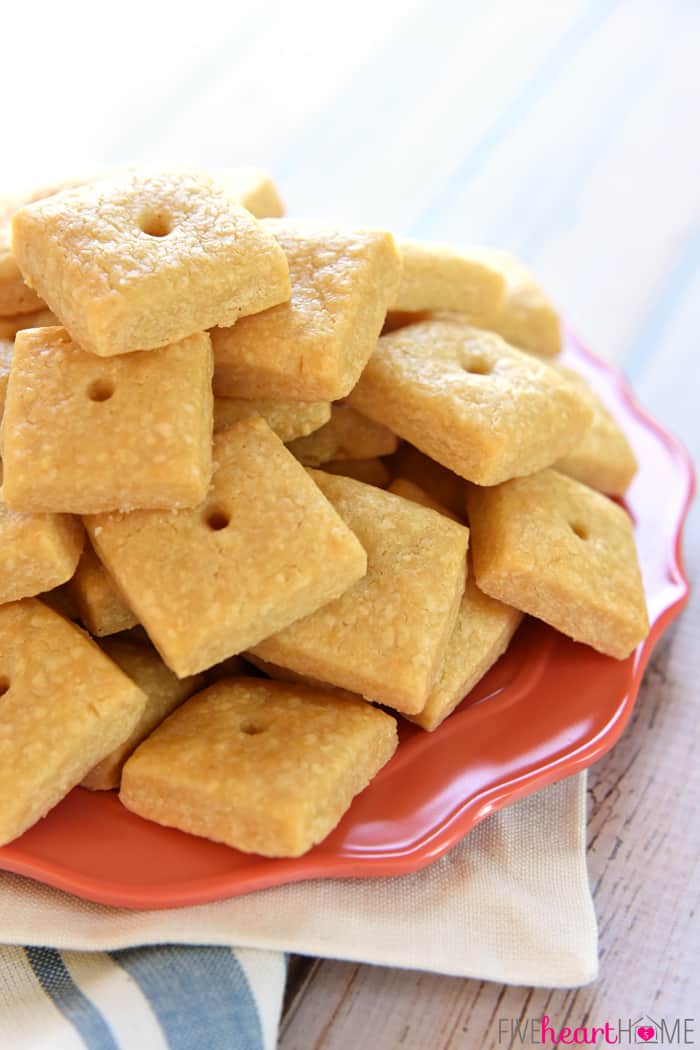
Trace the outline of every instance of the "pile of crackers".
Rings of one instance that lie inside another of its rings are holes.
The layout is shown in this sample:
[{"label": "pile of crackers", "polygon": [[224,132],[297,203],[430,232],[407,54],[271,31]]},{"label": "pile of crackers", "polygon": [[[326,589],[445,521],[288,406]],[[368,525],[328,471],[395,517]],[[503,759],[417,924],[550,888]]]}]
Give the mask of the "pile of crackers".
[{"label": "pile of crackers", "polygon": [[123,805],[147,819],[268,856],[299,856],[325,837],[397,747],[397,715],[435,731],[505,650],[526,613],[613,658],[626,659],[649,630],[630,518],[619,503],[637,468],[622,431],[584,380],[557,364],[562,339],[557,314],[526,267],[505,253],[399,240],[386,230],[333,228],[286,218],[270,177],[253,170],[199,171],[130,169],[27,193],[0,206],[0,396],[3,400],[0,542],[0,844],[20,836],[79,783],[93,790],[119,789]]}]

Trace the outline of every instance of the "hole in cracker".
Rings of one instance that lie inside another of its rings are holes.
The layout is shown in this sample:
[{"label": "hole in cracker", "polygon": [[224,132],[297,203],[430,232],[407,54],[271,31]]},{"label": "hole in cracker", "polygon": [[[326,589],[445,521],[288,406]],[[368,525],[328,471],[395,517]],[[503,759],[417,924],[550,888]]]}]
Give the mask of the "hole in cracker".
[{"label": "hole in cracker", "polygon": [[240,728],[242,733],[246,735],[253,736],[263,733],[267,727],[257,722],[243,722]]},{"label": "hole in cracker", "polygon": [[464,363],[462,367],[469,374],[486,376],[490,374],[492,370],[491,365],[483,359],[476,359],[471,361]]},{"label": "hole in cracker", "polygon": [[148,236],[160,238],[166,236],[171,233],[173,226],[171,216],[162,210],[149,210],[142,213],[138,221],[139,227],[143,233]]},{"label": "hole in cracker", "polygon": [[6,694],[10,687],[10,682],[6,677],[0,676],[0,697]]},{"label": "hole in cracker", "polygon": [[570,523],[570,527],[573,533],[579,538],[585,542],[589,537],[589,533],[587,528],[583,525],[577,522],[572,522],[574,523]]},{"label": "hole in cracker", "polygon": [[213,531],[220,531],[224,529],[230,524],[231,518],[228,512],[221,508],[211,508],[206,513],[205,520],[208,527]]},{"label": "hole in cracker", "polygon": [[87,389],[88,397],[95,402],[104,402],[110,399],[113,395],[115,391],[114,385],[110,380],[98,379],[91,382]]}]

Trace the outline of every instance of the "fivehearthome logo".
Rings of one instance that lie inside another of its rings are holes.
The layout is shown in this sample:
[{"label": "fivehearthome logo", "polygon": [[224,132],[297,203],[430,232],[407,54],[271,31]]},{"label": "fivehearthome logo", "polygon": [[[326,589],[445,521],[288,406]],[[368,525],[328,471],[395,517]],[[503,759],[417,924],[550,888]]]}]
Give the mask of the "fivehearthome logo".
[{"label": "fivehearthome logo", "polygon": [[647,1014],[636,1018],[619,1018],[596,1024],[589,1023],[576,1027],[569,1025],[559,1026],[548,1016],[525,1018],[498,1018],[498,1043],[512,1047],[517,1045],[566,1046],[588,1046],[603,1047],[608,1045],[685,1046],[695,1045],[696,1025],[694,1018],[654,1018]]}]

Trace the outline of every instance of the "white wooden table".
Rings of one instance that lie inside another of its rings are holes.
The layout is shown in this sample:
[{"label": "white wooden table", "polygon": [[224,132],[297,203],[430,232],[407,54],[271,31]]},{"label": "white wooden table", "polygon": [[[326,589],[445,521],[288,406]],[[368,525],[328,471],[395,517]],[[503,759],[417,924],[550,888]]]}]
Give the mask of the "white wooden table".
[{"label": "white wooden table", "polygon": [[[253,3],[152,6],[127,1],[105,21],[104,10],[88,3],[17,7],[3,14],[5,82],[1,181],[8,186],[37,174],[126,161],[180,161],[209,165],[251,163],[271,169],[281,185],[291,213],[336,221],[383,225],[400,232],[458,243],[485,242],[509,248],[530,261],[578,334],[599,354],[621,365],[646,405],[696,452],[700,449],[700,424],[696,390],[700,373],[700,5],[694,0],[593,0],[457,2]],[[496,1019],[548,1013],[561,1024],[584,1025],[587,1016],[635,1016],[652,1008],[664,1016],[698,1016],[699,927],[698,701],[700,610],[692,605],[654,657],[631,725],[619,745],[590,772],[590,863],[601,936],[601,977],[579,993],[539,991],[333,962],[318,963],[298,988],[283,1025],[283,1050],[371,1045],[376,1050],[499,1046]],[[691,521],[685,548],[690,578],[698,578],[698,523]]]}]

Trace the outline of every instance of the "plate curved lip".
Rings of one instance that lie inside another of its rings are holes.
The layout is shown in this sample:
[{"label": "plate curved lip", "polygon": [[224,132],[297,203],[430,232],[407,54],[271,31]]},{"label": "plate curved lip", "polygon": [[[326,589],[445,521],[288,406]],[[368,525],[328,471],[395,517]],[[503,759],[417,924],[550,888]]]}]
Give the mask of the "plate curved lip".
[{"label": "plate curved lip", "polygon": [[660,609],[644,642],[635,650],[631,682],[604,726],[572,750],[565,750],[530,768],[501,779],[468,796],[447,815],[404,848],[366,849],[350,848],[334,854],[308,855],[295,859],[270,860],[263,858],[246,870],[146,885],[93,876],[54,860],[46,860],[20,848],[0,848],[0,869],[38,880],[60,890],[102,904],[130,909],[166,909],[207,903],[294,882],[326,878],[372,878],[406,874],[423,869],[449,851],[486,816],[536,790],[590,766],[614,746],[629,721],[645,669],[656,644],[687,603],[690,590],[682,554],[683,532],[697,483],[691,458],[680,441],[641,407],[621,372],[589,351],[567,329],[567,342],[593,368],[604,375],[630,413],[665,446],[683,478],[682,494],[675,523],[672,547],[663,553],[673,573],[674,597]]}]

